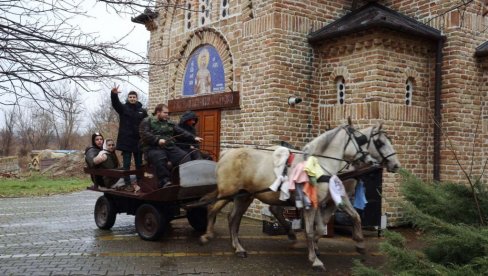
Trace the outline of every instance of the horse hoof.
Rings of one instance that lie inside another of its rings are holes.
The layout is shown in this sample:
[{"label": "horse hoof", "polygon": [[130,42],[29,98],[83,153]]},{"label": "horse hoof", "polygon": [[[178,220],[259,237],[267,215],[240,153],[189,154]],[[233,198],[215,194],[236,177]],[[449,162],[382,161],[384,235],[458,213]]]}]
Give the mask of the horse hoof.
[{"label": "horse hoof", "polygon": [[325,266],[321,265],[323,266],[313,266],[312,268],[314,272],[325,272],[326,270]]},{"label": "horse hoof", "polygon": [[359,254],[364,255],[366,254],[366,248],[364,247],[357,247],[356,245],[356,250]]},{"label": "horse hoof", "polygon": [[204,245],[208,243],[209,241],[206,237],[202,236],[201,236],[199,240],[200,240],[200,245]]},{"label": "horse hoof", "polygon": [[247,258],[247,252],[236,252],[236,256],[240,257],[241,258]]}]

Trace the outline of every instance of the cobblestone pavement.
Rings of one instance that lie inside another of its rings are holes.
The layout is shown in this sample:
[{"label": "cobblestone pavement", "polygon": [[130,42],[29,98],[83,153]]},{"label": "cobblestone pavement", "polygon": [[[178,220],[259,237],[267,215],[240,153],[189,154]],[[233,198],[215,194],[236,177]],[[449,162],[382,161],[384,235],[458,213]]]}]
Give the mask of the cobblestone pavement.
[{"label": "cobblestone pavement", "polygon": [[[93,211],[96,200],[102,193],[87,191],[77,193],[46,197],[0,199],[0,275],[311,275],[325,275],[312,270],[304,248],[292,249],[285,236],[271,236],[262,233],[262,226],[260,221],[244,219],[240,231],[241,241],[248,251],[248,258],[239,258],[235,256],[231,247],[226,226],[227,220],[222,216],[218,218],[216,227],[217,237],[204,247],[198,244],[199,233],[194,232],[184,218],[172,222],[171,228],[161,240],[156,242],[143,241],[136,234],[133,216],[118,214],[115,226],[109,231],[99,230],[94,223]],[[349,237],[335,237],[331,239],[322,239],[319,244],[322,254],[320,258],[328,268],[327,275],[349,275],[352,261],[360,257],[354,250],[354,245]],[[370,252],[363,258],[363,262],[376,266],[384,258],[376,252],[376,245],[379,239],[372,233],[366,240]]]}]

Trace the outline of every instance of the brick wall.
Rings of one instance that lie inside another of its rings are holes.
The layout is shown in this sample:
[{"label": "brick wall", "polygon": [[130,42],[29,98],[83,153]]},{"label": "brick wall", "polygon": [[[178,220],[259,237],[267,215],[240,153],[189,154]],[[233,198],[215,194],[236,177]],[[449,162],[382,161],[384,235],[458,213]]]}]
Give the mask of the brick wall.
[{"label": "brick wall", "polygon": [[[425,180],[432,180],[433,139],[435,44],[414,37],[382,29],[376,29],[328,40],[318,47],[312,47],[307,41],[307,35],[349,13],[352,1],[231,0],[227,19],[220,19],[220,1],[212,1],[211,23],[199,28],[194,20],[192,29],[185,28],[185,11],[172,5],[160,12],[157,30],[151,33],[149,58],[151,62],[160,64],[150,68],[149,105],[151,109],[157,103],[180,97],[182,77],[188,56],[202,44],[212,44],[220,53],[225,69],[227,91],[240,91],[241,98],[240,109],[223,110],[221,116],[221,140],[223,149],[228,142],[268,145],[274,141],[284,140],[301,147],[329,126],[345,123],[348,116],[361,128],[381,120],[392,139],[403,166]],[[486,32],[488,21],[482,14],[484,6],[481,1],[473,1],[464,9],[449,10],[460,3],[453,1],[416,1],[396,0],[376,2],[442,31],[446,38],[443,50],[442,93],[443,130],[451,142],[463,166],[468,167],[474,157],[474,175],[481,171],[486,149],[484,142],[488,136],[486,101],[486,62],[473,57],[475,48],[488,39]],[[443,142],[441,146],[441,180],[466,181],[454,158],[449,145]],[[394,221],[398,218],[398,208],[394,202],[399,196],[399,180],[397,175],[384,173],[384,211],[391,213]],[[335,81],[338,76],[344,76],[346,87],[346,105],[337,104]],[[410,78],[415,82],[411,107],[405,105],[405,81]],[[285,101],[292,95],[303,98],[304,102],[291,109]],[[252,211],[251,216],[260,217],[258,211]],[[357,1],[358,7],[369,1]],[[479,134],[474,135],[479,121]],[[184,1],[168,1],[180,4]]]}]

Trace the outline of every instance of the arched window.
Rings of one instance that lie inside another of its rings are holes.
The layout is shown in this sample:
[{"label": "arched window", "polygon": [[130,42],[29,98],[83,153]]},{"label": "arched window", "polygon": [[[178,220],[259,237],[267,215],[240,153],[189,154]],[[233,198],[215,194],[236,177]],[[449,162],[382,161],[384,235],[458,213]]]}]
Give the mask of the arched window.
[{"label": "arched window", "polygon": [[408,78],[406,82],[405,89],[405,104],[408,106],[412,105],[412,96],[414,88],[414,86],[413,88],[414,83],[412,78]]},{"label": "arched window", "polygon": [[336,84],[337,96],[337,100],[338,104],[342,104],[341,105],[345,103],[346,90],[345,89],[345,81],[343,77],[341,76],[340,76],[336,78]]},{"label": "arched window", "polygon": [[193,28],[192,24],[193,6],[192,0],[188,0],[186,1],[185,10],[185,30],[189,30]]},{"label": "arched window", "polygon": [[229,15],[229,9],[230,3],[229,5],[230,0],[221,0],[221,9],[220,16],[223,20],[223,18],[227,18]]},{"label": "arched window", "polygon": [[205,25],[210,23],[211,15],[211,0],[199,0],[199,16],[198,25],[201,26]]}]

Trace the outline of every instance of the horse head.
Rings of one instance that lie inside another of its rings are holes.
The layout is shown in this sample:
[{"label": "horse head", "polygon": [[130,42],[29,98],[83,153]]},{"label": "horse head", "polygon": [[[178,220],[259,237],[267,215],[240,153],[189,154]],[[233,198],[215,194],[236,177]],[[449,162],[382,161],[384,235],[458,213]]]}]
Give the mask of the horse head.
[{"label": "horse head", "polygon": [[364,163],[371,164],[376,161],[368,153],[366,145],[367,143],[367,139],[362,140],[355,134],[360,133],[350,126],[342,125],[325,132],[306,145],[303,149],[303,153],[317,157],[322,167],[328,170],[330,174],[336,174],[347,167],[350,164]]},{"label": "horse head", "polygon": [[386,167],[388,172],[396,172],[401,166],[391,142],[390,138],[387,136],[386,132],[382,130],[382,123],[372,126],[360,131],[368,138],[367,145],[367,150],[373,158],[375,158],[382,165]]}]

